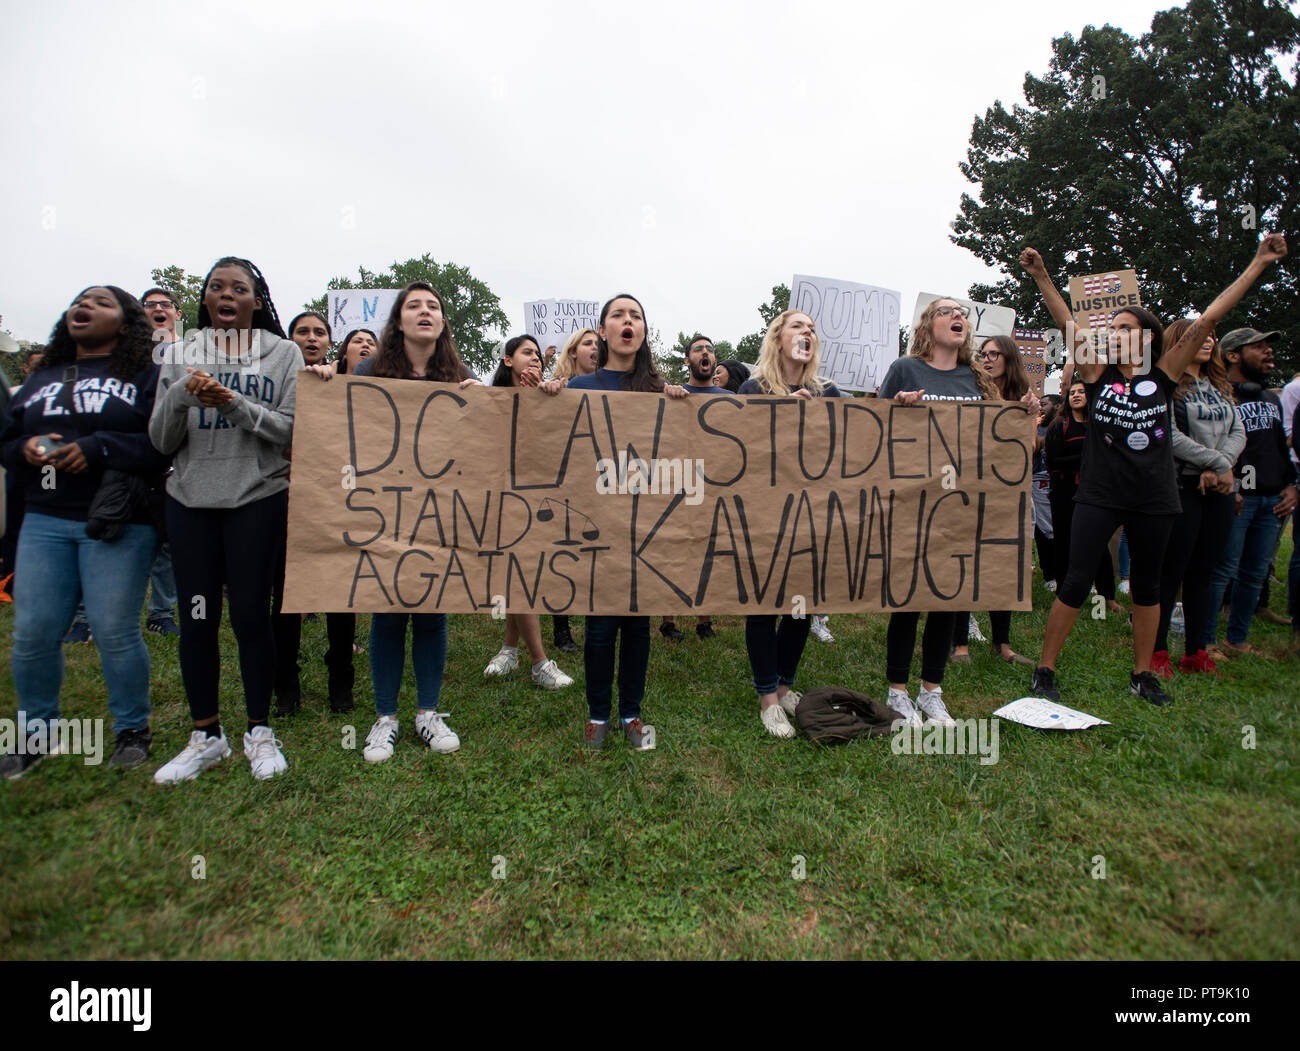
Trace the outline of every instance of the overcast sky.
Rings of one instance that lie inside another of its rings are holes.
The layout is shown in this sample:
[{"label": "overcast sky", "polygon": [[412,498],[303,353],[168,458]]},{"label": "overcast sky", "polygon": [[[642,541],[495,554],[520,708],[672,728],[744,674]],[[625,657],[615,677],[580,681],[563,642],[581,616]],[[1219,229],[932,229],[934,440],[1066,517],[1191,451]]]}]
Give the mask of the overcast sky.
[{"label": "overcast sky", "polygon": [[756,306],[796,272],[872,283],[901,291],[904,320],[919,290],[960,293],[993,273],[947,238],[966,183],[960,173],[972,120],[995,101],[1020,102],[1024,72],[1045,73],[1053,36],[1108,22],[1139,36],[1164,4],[1125,0],[953,3],[746,2],[425,4],[382,0],[180,4],[6,3],[3,58],[4,170],[0,177],[0,315],[15,337],[43,341],[69,300],[85,285],[113,282],[141,294],[153,267],[177,264],[200,275],[222,254],[246,255],[262,268],[284,322],[333,277],[423,254],[468,267],[500,296],[513,332],[523,330],[523,301],[547,296],[604,299],[623,289],[638,295],[666,341],[693,329],[734,341],[760,326]]}]

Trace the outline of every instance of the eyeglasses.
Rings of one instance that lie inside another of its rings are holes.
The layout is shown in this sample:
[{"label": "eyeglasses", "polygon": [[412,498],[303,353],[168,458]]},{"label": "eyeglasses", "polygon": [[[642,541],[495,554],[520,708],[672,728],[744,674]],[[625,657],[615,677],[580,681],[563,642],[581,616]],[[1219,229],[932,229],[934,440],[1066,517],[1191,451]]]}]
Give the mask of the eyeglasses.
[{"label": "eyeglasses", "polygon": [[1001,352],[997,350],[992,350],[988,351],[983,351],[980,356],[985,360],[989,360],[997,358],[1001,356]]},{"label": "eyeglasses", "polygon": [[156,307],[168,309],[176,309],[174,304],[169,300],[165,299],[161,300],[145,301],[142,305],[147,308],[154,308]]},{"label": "eyeglasses", "polygon": [[940,308],[936,311],[937,317],[948,317],[955,313],[959,313],[964,318],[968,318],[970,313],[970,308],[962,306],[956,306],[954,307],[944,307]]}]

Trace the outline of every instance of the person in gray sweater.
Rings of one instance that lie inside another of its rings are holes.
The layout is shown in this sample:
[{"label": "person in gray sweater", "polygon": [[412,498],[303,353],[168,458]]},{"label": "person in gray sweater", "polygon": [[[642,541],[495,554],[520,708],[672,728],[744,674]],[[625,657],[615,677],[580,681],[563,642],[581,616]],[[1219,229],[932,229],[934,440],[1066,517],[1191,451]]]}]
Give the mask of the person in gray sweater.
[{"label": "person in gray sweater", "polygon": [[298,346],[286,339],[261,272],[246,260],[229,257],[219,260],[206,277],[200,296],[199,331],[163,349],[158,393],[148,432],[157,450],[173,456],[174,469],[167,482],[166,520],[173,556],[181,618],[180,664],[195,729],[183,751],[154,774],[158,784],[190,780],[231,753],[217,711],[220,663],[218,640],[224,584],[238,647],[248,723],[243,745],[255,778],[263,780],[284,772],[288,766],[268,722],[275,663],[271,618],[271,595],[276,556],[287,530],[289,450],[293,426],[296,377],[304,362]]},{"label": "person in gray sweater", "polygon": [[[1168,679],[1174,674],[1168,650],[1168,630],[1174,606],[1181,587],[1185,629],[1185,653],[1179,664],[1183,672],[1214,672],[1216,663],[1205,654],[1209,625],[1218,610],[1210,610],[1212,576],[1233,518],[1233,467],[1247,440],[1239,411],[1235,405],[1213,329],[1187,368],[1174,394],[1174,427],[1172,438],[1182,508],[1171,534],[1162,568],[1160,616],[1151,671]],[[1166,332],[1165,339],[1175,344],[1193,324],[1185,319],[1174,322]]]}]

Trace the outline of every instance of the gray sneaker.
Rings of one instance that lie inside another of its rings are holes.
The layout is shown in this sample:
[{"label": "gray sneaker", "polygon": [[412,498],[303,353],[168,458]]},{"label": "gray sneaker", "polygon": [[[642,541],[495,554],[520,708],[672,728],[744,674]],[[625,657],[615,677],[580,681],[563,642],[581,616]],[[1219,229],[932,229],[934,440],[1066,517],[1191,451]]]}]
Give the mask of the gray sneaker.
[{"label": "gray sneaker", "polygon": [[586,747],[592,750],[601,750],[606,740],[609,728],[608,722],[600,723],[590,720],[584,727],[584,742]]},{"label": "gray sneaker", "polygon": [[116,769],[130,769],[142,764],[150,755],[152,736],[148,727],[141,729],[130,729],[122,731],[117,736],[113,753],[108,764]]},{"label": "gray sneaker", "polygon": [[643,724],[639,717],[623,723],[623,732],[630,746],[635,750],[641,751],[654,750],[656,743],[656,737],[654,727]]}]

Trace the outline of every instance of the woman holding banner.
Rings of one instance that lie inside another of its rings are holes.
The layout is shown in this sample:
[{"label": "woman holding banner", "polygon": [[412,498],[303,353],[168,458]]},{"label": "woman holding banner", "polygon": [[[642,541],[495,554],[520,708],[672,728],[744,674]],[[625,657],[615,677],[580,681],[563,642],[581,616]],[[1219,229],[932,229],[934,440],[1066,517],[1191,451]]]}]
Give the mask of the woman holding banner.
[{"label": "woman holding banner", "polygon": [[[406,638],[410,624],[411,660],[415,674],[417,697],[416,734],[431,751],[450,754],[460,748],[460,739],[444,722],[448,714],[437,711],[447,652],[447,617],[441,613],[379,613],[371,615],[370,660],[377,719],[367,736],[362,756],[368,763],[381,763],[392,757],[399,731],[397,712],[398,694],[406,663]],[[353,375],[389,379],[458,383],[462,388],[480,384],[460,358],[439,293],[427,282],[417,281],[407,285],[394,302],[375,353],[356,364]],[[326,381],[335,373],[330,365],[318,365],[309,369]]]},{"label": "woman holding banner", "polygon": [[[794,738],[795,730],[788,719],[794,716],[802,695],[792,689],[811,625],[809,616],[767,614],[746,616],[746,645],[755,689],[760,702],[760,720],[770,735],[783,739]],[[786,310],[773,319],[765,334],[754,373],[739,386],[738,394],[812,397],[843,397],[842,392],[832,383],[817,376],[820,359],[820,342],[813,319],[799,310]]]},{"label": "woman holding banner", "polygon": [[[287,525],[289,458],[298,371],[303,367],[299,346],[285,338],[264,277],[250,261],[228,256],[218,261],[205,277],[200,296],[198,328],[162,366],[149,434],[157,450],[174,456],[174,470],[167,480],[166,520],[178,591],[181,619],[180,664],[194,727],[186,748],[154,774],[158,784],[192,779],[231,753],[219,720],[220,655],[218,634],[225,587],[238,648],[248,724],[243,743],[254,777],[262,781],[284,772],[288,765],[268,721],[276,658],[271,613],[277,553],[284,543]],[[192,362],[205,363],[212,372],[190,366]]]},{"label": "woman holding banner", "polygon": [[[587,616],[584,655],[589,718],[584,729],[585,745],[594,750],[602,749],[608,734],[615,674],[615,646],[618,641],[618,669],[619,713],[625,738],[634,750],[649,750],[655,747],[654,731],[640,720],[650,649],[649,617],[642,616]],[[682,387],[665,384],[655,368],[647,336],[648,328],[643,308],[636,298],[625,292],[607,301],[600,312],[598,331],[598,370],[589,375],[576,376],[567,381],[568,389],[654,393],[675,397],[689,396]],[[553,382],[541,385],[546,394],[555,394],[565,385]]]},{"label": "woman holding banner", "polygon": [[[996,335],[985,340],[980,348],[979,355],[986,373],[997,388],[1000,399],[1006,401],[1022,401],[1030,391],[1030,381],[1014,340],[1008,335]],[[1011,611],[989,611],[993,649],[1005,662],[1032,665],[1032,660],[1012,650],[1009,640]],[[951,658],[956,663],[970,663],[969,640],[971,613],[965,611],[953,614],[953,644]],[[1044,566],[1045,575],[1052,567]]]},{"label": "woman holding banner", "polygon": [[[572,334],[566,342],[557,362],[550,382],[562,385],[575,376],[594,374],[598,367],[599,335],[594,329],[583,329]],[[579,649],[572,637],[568,615],[553,615],[552,620],[554,646],[558,651],[575,654]]]},{"label": "woman holding banner", "polygon": [[[997,400],[1001,390],[984,369],[972,348],[973,328],[969,321],[969,308],[948,297],[929,302],[918,320],[910,353],[893,361],[878,391],[879,398],[893,398],[903,405],[919,405],[926,400]],[[890,688],[886,705],[900,714],[909,725],[920,726],[922,712],[933,722],[947,726],[954,723],[943,701],[941,684],[953,636],[953,612],[929,611],[922,639],[921,689],[914,705],[907,688],[920,614],[917,610],[891,613],[887,630],[886,677]],[[1033,412],[1037,410],[1037,397],[1028,389],[1021,399]]]},{"label": "woman holding banner", "polygon": [[[504,645],[484,669],[484,677],[502,677],[518,669],[518,647],[521,636],[527,645],[532,662],[532,682],[548,690],[564,689],[575,681],[559,669],[555,661],[547,658],[542,641],[539,615],[534,613],[507,613]],[[520,335],[505,342],[502,358],[492,378],[491,387],[537,387],[541,384],[542,358],[539,345],[532,336]]]},{"label": "woman holding banner", "polygon": [[[1079,488],[1075,498],[1068,577],[1058,591],[1047,621],[1042,658],[1032,677],[1032,690],[1038,695],[1055,701],[1061,697],[1055,683],[1055,663],[1083,604],[1100,552],[1118,526],[1124,526],[1132,552],[1131,592],[1133,607],[1134,669],[1130,677],[1130,691],[1156,705],[1170,702],[1150,668],[1160,616],[1160,586],[1163,561],[1173,525],[1181,510],[1173,452],[1171,399],[1185,371],[1201,349],[1207,335],[1273,262],[1288,254],[1285,239],[1281,234],[1265,234],[1246,270],[1208,306],[1203,315],[1184,332],[1175,347],[1165,352],[1162,327],[1155,317],[1140,307],[1122,309],[1110,318],[1108,353],[1099,356],[1087,349],[1087,333],[1066,342],[1072,353],[1065,372],[1066,389],[1075,365],[1088,393],[1090,419]],[[1053,284],[1037,251],[1027,247],[1020,256],[1021,264],[1034,279],[1055,322],[1066,332],[1075,332],[1070,309]]]}]

